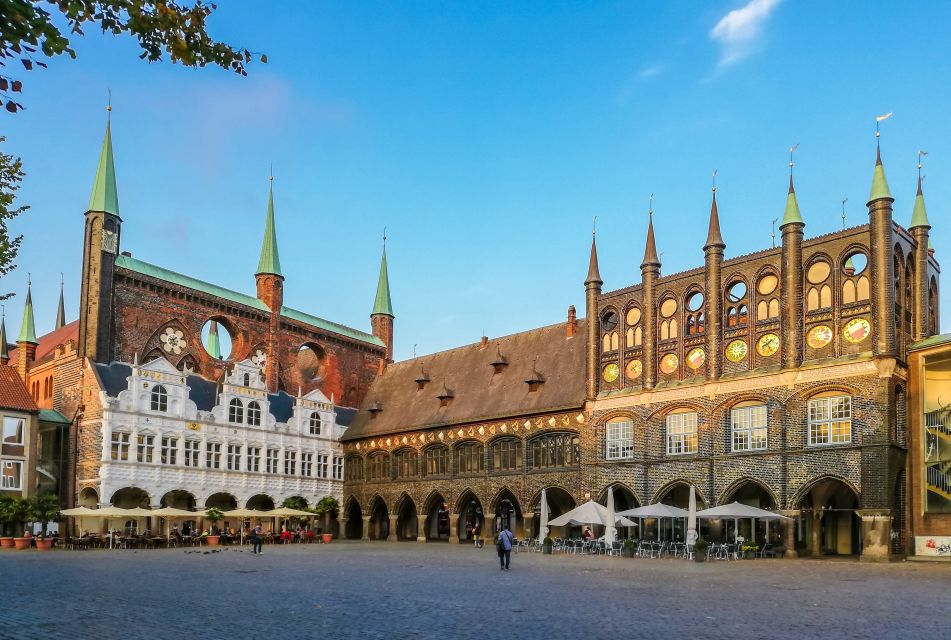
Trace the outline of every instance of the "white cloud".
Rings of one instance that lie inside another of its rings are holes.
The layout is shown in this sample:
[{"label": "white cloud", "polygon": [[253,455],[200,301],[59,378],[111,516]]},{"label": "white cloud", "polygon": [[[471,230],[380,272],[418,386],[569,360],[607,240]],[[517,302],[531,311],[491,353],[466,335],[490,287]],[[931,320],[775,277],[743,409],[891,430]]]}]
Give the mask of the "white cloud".
[{"label": "white cloud", "polygon": [[752,52],[759,39],[760,34],[765,23],[775,8],[780,4],[781,0],[750,0],[747,4],[740,8],[731,11],[718,21],[709,34],[711,38],[719,43],[721,48],[718,66],[725,67],[741,60]]},{"label": "white cloud", "polygon": [[638,77],[644,79],[654,77],[660,75],[664,70],[664,66],[661,64],[655,64],[642,68],[638,73]]}]

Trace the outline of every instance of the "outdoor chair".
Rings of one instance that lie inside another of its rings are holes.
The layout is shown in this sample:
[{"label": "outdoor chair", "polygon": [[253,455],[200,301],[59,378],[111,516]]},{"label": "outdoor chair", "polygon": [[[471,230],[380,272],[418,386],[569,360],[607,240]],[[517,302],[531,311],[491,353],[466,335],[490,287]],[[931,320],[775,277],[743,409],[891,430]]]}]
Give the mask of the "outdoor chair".
[{"label": "outdoor chair", "polygon": [[774,550],[772,545],[768,543],[764,543],[758,555],[761,558],[771,557],[775,558],[776,554]]}]

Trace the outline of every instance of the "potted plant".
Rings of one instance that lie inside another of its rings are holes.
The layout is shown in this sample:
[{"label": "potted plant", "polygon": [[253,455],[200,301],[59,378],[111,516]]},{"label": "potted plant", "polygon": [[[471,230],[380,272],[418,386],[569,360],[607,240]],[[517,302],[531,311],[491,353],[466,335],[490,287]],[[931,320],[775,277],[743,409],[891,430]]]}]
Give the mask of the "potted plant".
[{"label": "potted plant", "polygon": [[751,544],[745,544],[741,547],[742,555],[743,559],[755,558],[756,553],[759,551],[759,546],[755,544],[749,543]]},{"label": "potted plant", "polygon": [[322,530],[329,531],[326,533],[321,532],[321,541],[324,543],[330,543],[333,537],[332,533],[329,533],[330,529],[329,522],[331,515],[339,510],[339,505],[337,500],[331,496],[325,496],[318,502],[313,511],[319,517],[325,519],[325,524]]},{"label": "potted plant", "polygon": [[546,536],[543,540],[543,554],[552,554],[553,550],[553,538]]},{"label": "potted plant", "polygon": [[13,523],[14,503],[16,497],[7,495],[0,497],[0,548],[14,548],[14,537],[7,535],[7,527]]},{"label": "potted plant", "polygon": [[629,537],[623,541],[622,552],[622,557],[632,558],[634,557],[635,547],[634,541]]},{"label": "potted plant", "polygon": [[[31,512],[29,500],[19,497],[14,497],[10,511],[10,522],[19,525],[25,525],[30,518]],[[32,538],[29,531],[25,530],[23,536],[13,538],[15,549],[29,549]]]},{"label": "potted plant", "polygon": [[209,546],[218,546],[220,538],[217,523],[221,521],[224,517],[223,513],[219,508],[211,507],[205,511],[205,518],[211,522],[211,529],[207,537],[203,534],[203,537]]},{"label": "potted plant", "polygon": [[703,537],[697,539],[693,546],[694,554],[694,560],[697,562],[705,562],[707,558],[707,553],[709,546],[708,540],[707,542]]},{"label": "potted plant", "polygon": [[48,551],[52,548],[53,542],[53,536],[47,535],[49,521],[59,521],[62,517],[60,510],[60,504],[58,496],[50,493],[46,493],[32,498],[29,502],[31,513],[33,519],[42,523],[42,527],[40,535],[36,538],[36,545],[38,550]]}]

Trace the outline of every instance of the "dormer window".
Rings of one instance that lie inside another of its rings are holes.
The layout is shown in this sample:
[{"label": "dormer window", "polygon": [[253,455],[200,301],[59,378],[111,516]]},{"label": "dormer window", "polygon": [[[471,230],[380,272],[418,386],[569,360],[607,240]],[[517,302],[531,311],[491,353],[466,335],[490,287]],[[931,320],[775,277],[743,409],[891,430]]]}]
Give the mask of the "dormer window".
[{"label": "dormer window", "polygon": [[151,392],[150,407],[152,411],[167,412],[168,408],[168,395],[167,391],[163,385],[156,385]]},{"label": "dormer window", "polygon": [[430,382],[430,378],[422,367],[420,374],[415,381],[417,385],[417,390],[423,390],[428,383]]},{"label": "dormer window", "polygon": [[454,394],[444,383],[441,390],[437,396],[436,396],[440,403],[440,407],[444,407],[448,406],[454,397]]},{"label": "dormer window", "polygon": [[369,406],[368,410],[372,419],[375,419],[380,412],[382,412],[383,408],[382,404],[376,400]]},{"label": "dormer window", "polygon": [[250,386],[250,382],[251,378],[249,373],[245,373],[243,376],[243,386],[248,387]]},{"label": "dormer window", "polygon": [[234,397],[229,404],[229,414],[228,418],[229,422],[239,424],[243,422],[244,407],[240,399]]},{"label": "dormer window", "polygon": [[251,401],[247,407],[247,424],[251,426],[260,426],[261,422],[261,409],[259,404],[255,401]]},{"label": "dormer window", "polygon": [[537,359],[533,364],[531,373],[525,381],[529,387],[529,392],[536,392],[545,381],[544,375],[537,371]]},{"label": "dormer window", "polygon": [[501,353],[499,344],[497,346],[497,354],[493,360],[490,364],[494,369],[493,375],[501,373],[504,369],[509,364],[507,359]]}]

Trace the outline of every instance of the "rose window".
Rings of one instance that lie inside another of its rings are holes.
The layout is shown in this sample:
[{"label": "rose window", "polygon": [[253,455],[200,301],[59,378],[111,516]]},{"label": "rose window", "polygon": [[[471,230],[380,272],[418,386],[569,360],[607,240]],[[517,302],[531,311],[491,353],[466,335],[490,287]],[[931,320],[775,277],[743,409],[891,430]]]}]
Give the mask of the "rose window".
[{"label": "rose window", "polygon": [[168,326],[160,336],[163,348],[166,352],[178,355],[186,348],[183,331]]}]

